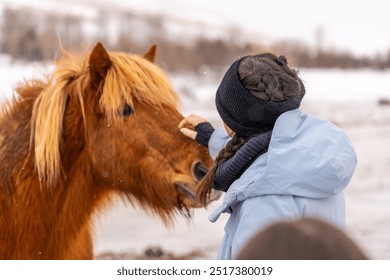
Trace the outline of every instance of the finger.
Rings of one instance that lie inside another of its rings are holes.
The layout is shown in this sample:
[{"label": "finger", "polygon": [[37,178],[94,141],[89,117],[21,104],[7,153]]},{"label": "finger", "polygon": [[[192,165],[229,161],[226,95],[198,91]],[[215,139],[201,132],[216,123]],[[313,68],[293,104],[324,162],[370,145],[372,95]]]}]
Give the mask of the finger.
[{"label": "finger", "polygon": [[189,123],[194,126],[198,125],[200,123],[207,122],[207,120],[200,116],[195,114],[191,114],[190,116],[186,118],[188,123]]},{"label": "finger", "polygon": [[188,122],[186,118],[184,119],[179,123],[178,128],[183,128]]},{"label": "finger", "polygon": [[194,140],[195,140],[196,136],[197,136],[197,132],[193,130],[186,128],[181,128],[180,131],[181,133],[190,138]]}]

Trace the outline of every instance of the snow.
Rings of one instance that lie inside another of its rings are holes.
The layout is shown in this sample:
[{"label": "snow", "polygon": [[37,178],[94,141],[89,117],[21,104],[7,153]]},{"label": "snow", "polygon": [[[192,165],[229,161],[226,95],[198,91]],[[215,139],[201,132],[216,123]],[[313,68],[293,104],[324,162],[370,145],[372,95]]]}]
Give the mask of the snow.
[{"label": "snow", "polygon": [[301,69],[300,75],[308,89],[308,95],[304,98],[316,99],[316,101],[327,100],[334,100],[346,102],[351,101],[372,101],[381,98],[386,98],[390,99],[390,70],[384,70],[360,69],[352,71],[351,70],[333,69]]},{"label": "snow", "polygon": [[31,63],[27,64],[23,62],[14,60],[8,56],[0,53],[0,101],[7,99],[11,99],[14,95],[14,91],[18,84],[26,80],[35,79],[40,79],[54,67],[51,63]]},{"label": "snow", "polygon": [[[390,154],[387,147],[390,142],[390,107],[376,105],[377,98],[390,98],[389,71],[355,70],[329,70],[303,69],[301,73],[306,85],[307,93],[303,106],[303,110],[332,120],[345,130],[355,147],[358,157],[358,165],[354,176],[345,193],[347,212],[347,233],[374,259],[390,259],[390,244],[389,240],[390,226],[389,220],[390,208],[390,179],[388,175],[390,168]],[[173,226],[167,228],[158,218],[132,205],[127,205],[116,199],[113,204],[97,214],[95,224],[95,254],[102,256],[109,252],[117,258],[141,255],[150,246],[160,247],[165,251],[184,257],[193,252],[199,252],[196,258],[203,259],[214,259],[223,236],[223,228],[228,217],[224,215],[215,223],[210,223],[207,218],[221,201],[213,202],[208,209],[194,209],[191,221],[177,215]],[[205,71],[201,76],[191,76],[171,75],[174,86],[180,94],[182,102],[181,109],[184,115],[194,112],[204,115],[216,125],[221,125],[215,110],[213,98],[221,74]],[[11,59],[4,55],[0,55],[0,99],[11,99],[14,86],[25,79],[40,78],[53,67],[50,63],[37,63],[25,64]]]},{"label": "snow", "polygon": [[160,248],[165,252],[174,254],[180,258],[185,258],[192,253],[197,253],[199,259],[215,259],[219,244],[222,240],[223,236],[223,230],[227,217],[223,217],[212,225],[208,220],[208,215],[218,207],[218,201],[214,202],[207,209],[194,209],[191,221],[181,216],[176,217],[173,225],[168,227],[161,222],[158,217],[152,215],[124,203],[118,199],[115,204],[99,215],[96,225],[95,235],[95,251],[98,256],[108,252],[120,258],[121,255],[142,256],[145,250],[152,247]]}]

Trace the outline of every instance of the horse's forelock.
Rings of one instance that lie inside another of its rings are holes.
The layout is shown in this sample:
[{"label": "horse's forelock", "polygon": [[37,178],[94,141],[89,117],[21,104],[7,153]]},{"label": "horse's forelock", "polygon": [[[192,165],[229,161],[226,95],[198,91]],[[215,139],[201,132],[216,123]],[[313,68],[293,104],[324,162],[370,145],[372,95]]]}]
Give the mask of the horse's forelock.
[{"label": "horse's forelock", "polygon": [[103,109],[108,117],[113,117],[120,116],[123,109],[124,103],[133,106],[133,100],[136,99],[141,102],[157,107],[164,105],[171,107],[176,108],[178,104],[178,98],[164,72],[154,64],[140,57],[121,53],[110,53],[110,57],[112,61],[112,65],[108,72],[104,82],[102,95],[100,99],[100,105]]}]

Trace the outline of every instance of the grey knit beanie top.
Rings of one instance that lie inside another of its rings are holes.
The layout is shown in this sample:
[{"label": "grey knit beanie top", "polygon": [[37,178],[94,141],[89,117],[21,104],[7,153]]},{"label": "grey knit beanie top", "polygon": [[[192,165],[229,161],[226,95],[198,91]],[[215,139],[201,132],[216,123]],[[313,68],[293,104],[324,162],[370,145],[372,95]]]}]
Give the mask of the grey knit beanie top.
[{"label": "grey knit beanie top", "polygon": [[304,88],[302,83],[302,93],[300,98],[292,98],[281,101],[276,101],[266,100],[259,98],[254,95],[243,85],[239,76],[238,70],[240,63],[248,56],[245,56],[235,61],[226,72],[216,92],[216,107],[220,116],[227,126],[235,132],[240,137],[248,138],[256,134],[263,133],[272,129],[277,119],[282,113],[299,108],[302,99],[304,95]]}]

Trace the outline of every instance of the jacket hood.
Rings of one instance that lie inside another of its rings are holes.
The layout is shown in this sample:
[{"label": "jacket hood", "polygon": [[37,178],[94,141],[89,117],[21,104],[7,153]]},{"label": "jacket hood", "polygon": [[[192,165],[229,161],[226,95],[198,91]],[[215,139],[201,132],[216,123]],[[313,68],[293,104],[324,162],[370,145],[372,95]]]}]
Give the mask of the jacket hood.
[{"label": "jacket hood", "polygon": [[352,177],[357,163],[356,154],[350,141],[343,131],[338,128],[329,121],[305,114],[298,109],[282,114],[276,121],[266,158],[266,163],[262,176],[258,176],[253,185],[257,186],[246,190],[248,196],[270,194],[292,195],[313,198],[324,198],[341,192],[348,184]]}]

